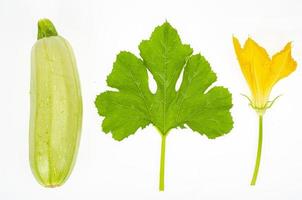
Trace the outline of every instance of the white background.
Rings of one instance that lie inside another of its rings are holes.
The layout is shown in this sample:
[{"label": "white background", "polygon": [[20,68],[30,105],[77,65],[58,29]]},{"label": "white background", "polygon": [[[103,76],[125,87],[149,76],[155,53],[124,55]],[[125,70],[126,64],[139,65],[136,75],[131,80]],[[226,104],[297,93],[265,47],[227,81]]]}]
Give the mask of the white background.
[{"label": "white background", "polygon": [[[169,200],[199,200],[203,199],[246,200],[252,199],[259,200],[298,200],[302,198],[302,135],[301,100],[302,71],[300,67],[289,77],[282,81],[274,88],[272,97],[284,94],[267,113],[264,120],[263,157],[256,187],[249,186],[255,161],[257,142],[257,116],[240,93],[250,94],[241,72],[232,47],[232,35],[237,35],[242,43],[249,35],[266,48],[272,54],[280,50],[289,41],[293,41],[293,55],[298,63],[302,63],[302,2],[298,0],[245,1],[241,0],[216,1],[212,0],[205,1],[123,0],[94,1],[32,0],[0,0],[0,125],[0,199],[7,200],[27,199],[32,200],[64,199],[137,200]],[[110,134],[106,135],[101,131],[102,118],[98,116],[94,104],[95,96],[106,89],[105,78],[110,72],[117,53],[121,50],[128,50],[138,55],[138,45],[142,39],[148,39],[155,26],[162,24],[166,19],[178,30],[183,42],[191,45],[195,53],[201,52],[208,60],[218,76],[218,82],[214,85],[225,85],[233,94],[233,106],[234,129],[227,135],[212,141],[188,129],[172,131],[167,139],[166,164],[166,192],[158,192],[160,137],[152,125],[121,142],[114,141]],[[81,82],[84,107],[82,138],[77,163],[71,176],[63,187],[47,190],[38,184],[31,173],[28,158],[29,87],[30,79],[30,53],[37,36],[37,20],[45,17],[51,19],[61,35],[68,39],[72,45],[76,55]]]}]

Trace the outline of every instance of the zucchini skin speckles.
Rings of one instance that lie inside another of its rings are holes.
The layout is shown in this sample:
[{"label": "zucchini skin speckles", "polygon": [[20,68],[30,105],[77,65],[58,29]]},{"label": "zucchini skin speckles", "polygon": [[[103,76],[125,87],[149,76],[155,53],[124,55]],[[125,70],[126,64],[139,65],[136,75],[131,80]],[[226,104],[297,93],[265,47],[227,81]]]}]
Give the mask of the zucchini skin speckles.
[{"label": "zucchini skin speckles", "polygon": [[77,154],[81,132],[82,118],[82,100],[79,79],[74,54],[70,45],[64,38],[51,31],[56,29],[49,20],[45,19],[39,21],[39,32],[38,41],[33,45],[31,56],[31,78],[30,101],[30,116],[29,151],[30,163],[33,174],[39,183],[47,187],[54,187],[62,185],[68,178],[73,168]]}]

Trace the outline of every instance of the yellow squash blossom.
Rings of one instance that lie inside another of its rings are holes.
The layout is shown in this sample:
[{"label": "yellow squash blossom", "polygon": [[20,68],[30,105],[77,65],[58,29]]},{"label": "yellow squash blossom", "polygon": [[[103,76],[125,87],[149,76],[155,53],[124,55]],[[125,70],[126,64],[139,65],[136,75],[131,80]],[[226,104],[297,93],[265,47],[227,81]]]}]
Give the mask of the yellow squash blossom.
[{"label": "yellow squash blossom", "polygon": [[291,44],[290,42],[279,52],[270,58],[266,50],[259,45],[253,40],[249,37],[242,48],[237,38],[233,36],[233,42],[236,54],[243,74],[247,82],[251,92],[251,106],[255,109],[259,116],[259,131],[258,148],[256,162],[252,180],[250,185],[255,185],[257,177],[260,164],[261,152],[262,146],[263,124],[263,116],[267,108],[268,108],[272,105],[272,101],[269,100],[270,94],[273,87],[279,80],[289,75],[295,70],[297,65],[296,61],[292,58],[291,53]]},{"label": "yellow squash blossom", "polygon": [[265,49],[260,46],[253,40],[249,37],[242,48],[237,38],[233,37],[233,42],[236,54],[242,71],[251,91],[252,97],[252,106],[258,110],[264,111],[268,105],[269,100],[269,96],[273,86],[281,79],[287,76],[291,73],[296,69],[297,64],[291,56],[291,43],[289,43],[285,46],[283,50],[277,53],[271,58],[270,58]]}]

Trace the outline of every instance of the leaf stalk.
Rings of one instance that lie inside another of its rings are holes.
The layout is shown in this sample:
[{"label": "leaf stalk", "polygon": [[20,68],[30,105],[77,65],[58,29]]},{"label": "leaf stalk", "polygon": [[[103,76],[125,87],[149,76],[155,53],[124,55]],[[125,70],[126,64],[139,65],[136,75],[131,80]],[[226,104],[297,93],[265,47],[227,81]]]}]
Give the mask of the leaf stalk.
[{"label": "leaf stalk", "polygon": [[159,186],[159,191],[164,191],[164,187],[165,173],[165,155],[166,143],[166,139],[167,135],[165,134],[164,136],[162,133],[161,137],[162,141],[161,142],[161,147],[160,164],[160,169]]}]

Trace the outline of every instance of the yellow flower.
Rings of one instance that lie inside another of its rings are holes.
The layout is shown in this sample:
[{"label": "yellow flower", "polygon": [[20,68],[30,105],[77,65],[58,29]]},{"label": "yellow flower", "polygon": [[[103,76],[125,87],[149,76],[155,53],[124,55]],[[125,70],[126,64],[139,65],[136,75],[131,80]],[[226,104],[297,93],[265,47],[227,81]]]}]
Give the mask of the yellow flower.
[{"label": "yellow flower", "polygon": [[292,58],[291,53],[291,44],[290,42],[285,46],[283,50],[277,53],[271,58],[270,58],[265,49],[260,46],[253,40],[249,37],[242,48],[237,38],[233,36],[233,42],[236,54],[243,74],[246,80],[251,91],[252,96],[251,101],[253,107],[261,114],[264,112],[269,105],[269,97],[272,89],[275,84],[281,79],[287,76],[295,70],[297,65],[296,61]]}]

